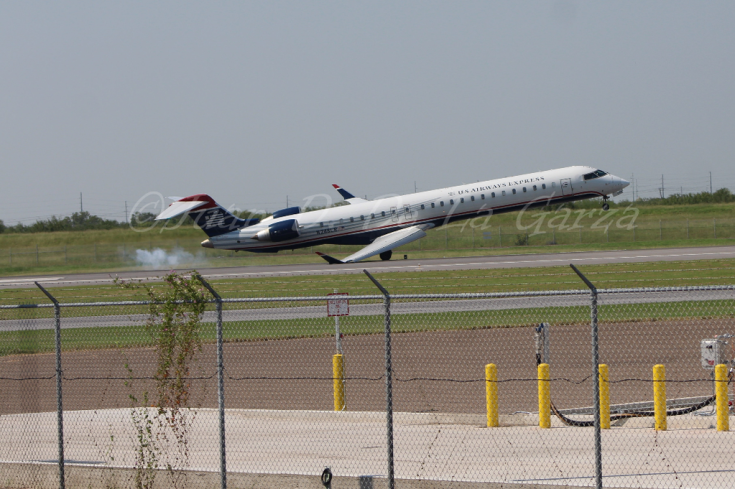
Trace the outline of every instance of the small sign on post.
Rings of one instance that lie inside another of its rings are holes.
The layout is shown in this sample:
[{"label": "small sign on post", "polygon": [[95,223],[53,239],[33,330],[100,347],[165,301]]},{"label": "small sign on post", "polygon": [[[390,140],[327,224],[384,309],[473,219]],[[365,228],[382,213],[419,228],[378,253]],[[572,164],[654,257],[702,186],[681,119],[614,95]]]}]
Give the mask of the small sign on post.
[{"label": "small sign on post", "polygon": [[334,293],[328,294],[327,311],[328,317],[347,316],[349,315],[349,306],[348,293]]},{"label": "small sign on post", "polygon": [[341,316],[349,316],[349,306],[348,293],[336,293],[328,294],[329,297],[327,303],[327,311],[328,317],[335,317],[335,327],[336,349],[339,354],[343,354],[342,344],[341,342],[342,336],[340,331],[339,318]]}]

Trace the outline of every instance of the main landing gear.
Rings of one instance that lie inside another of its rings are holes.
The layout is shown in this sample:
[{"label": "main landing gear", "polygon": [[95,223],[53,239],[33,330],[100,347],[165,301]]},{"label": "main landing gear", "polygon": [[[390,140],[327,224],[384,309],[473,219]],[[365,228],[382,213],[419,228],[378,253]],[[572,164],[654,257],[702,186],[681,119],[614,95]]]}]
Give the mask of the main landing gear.
[{"label": "main landing gear", "polygon": [[604,211],[608,211],[609,209],[609,205],[607,202],[607,196],[603,196],[603,203],[602,208]]},{"label": "main landing gear", "polygon": [[392,250],[389,250],[379,254],[380,259],[384,261],[387,261],[391,259],[392,255]]}]

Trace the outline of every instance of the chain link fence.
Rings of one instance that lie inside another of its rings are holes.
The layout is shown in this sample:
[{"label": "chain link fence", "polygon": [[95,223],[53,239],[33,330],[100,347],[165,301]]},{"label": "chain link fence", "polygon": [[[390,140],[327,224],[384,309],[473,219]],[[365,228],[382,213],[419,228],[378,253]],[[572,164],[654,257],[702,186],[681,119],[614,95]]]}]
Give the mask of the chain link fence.
[{"label": "chain link fence", "polygon": [[[201,342],[183,374],[178,397],[163,409],[152,401],[162,393],[162,356],[145,330],[149,316],[146,302],[58,304],[25,304],[0,307],[0,488],[106,487],[319,487],[328,467],[335,487],[543,487],[720,488],[735,484],[735,439],[729,431],[729,371],[734,359],[735,286],[669,288],[589,290],[497,294],[391,295],[377,283],[380,295],[349,296],[349,315],[328,317],[327,301],[336,297],[214,298],[198,321]],[[715,381],[715,366],[724,363],[727,371]]]}]

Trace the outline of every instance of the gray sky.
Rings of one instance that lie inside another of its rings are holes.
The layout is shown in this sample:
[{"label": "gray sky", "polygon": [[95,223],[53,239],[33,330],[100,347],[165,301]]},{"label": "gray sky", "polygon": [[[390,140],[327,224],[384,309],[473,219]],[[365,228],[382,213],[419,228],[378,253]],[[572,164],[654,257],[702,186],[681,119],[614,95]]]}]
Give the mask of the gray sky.
[{"label": "gray sky", "polygon": [[735,188],[735,3],[730,1],[590,2],[428,2],[412,2],[10,2],[0,2],[0,218],[8,224],[78,211],[81,190],[87,211],[122,220],[125,200],[130,207],[149,190],[177,196],[208,193],[225,206],[272,211],[319,192],[334,195],[330,185],[336,182],[359,196],[413,192],[415,182],[421,190],[576,164],[596,166],[626,178],[635,173],[641,196],[657,196],[662,172],[668,192],[706,190],[711,170],[715,187]]}]

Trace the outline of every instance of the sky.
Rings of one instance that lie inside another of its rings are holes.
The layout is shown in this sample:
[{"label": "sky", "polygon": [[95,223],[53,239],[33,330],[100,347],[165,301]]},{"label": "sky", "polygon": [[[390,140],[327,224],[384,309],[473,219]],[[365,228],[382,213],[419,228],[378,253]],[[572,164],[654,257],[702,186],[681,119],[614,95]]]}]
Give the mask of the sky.
[{"label": "sky", "polygon": [[[321,205],[339,197],[330,185],[336,183],[362,198],[413,192],[573,165],[589,165],[637,182],[639,197],[657,197],[663,174],[665,194],[709,190],[711,172],[714,189],[735,187],[735,2],[727,1],[523,1],[420,1],[114,2],[0,2],[0,219],[9,225],[78,212],[82,192],[84,210],[111,219],[125,220],[125,211],[139,210],[154,196],[185,196],[205,192],[227,208],[273,211],[291,205]],[[629,188],[620,198],[633,197]]]}]

